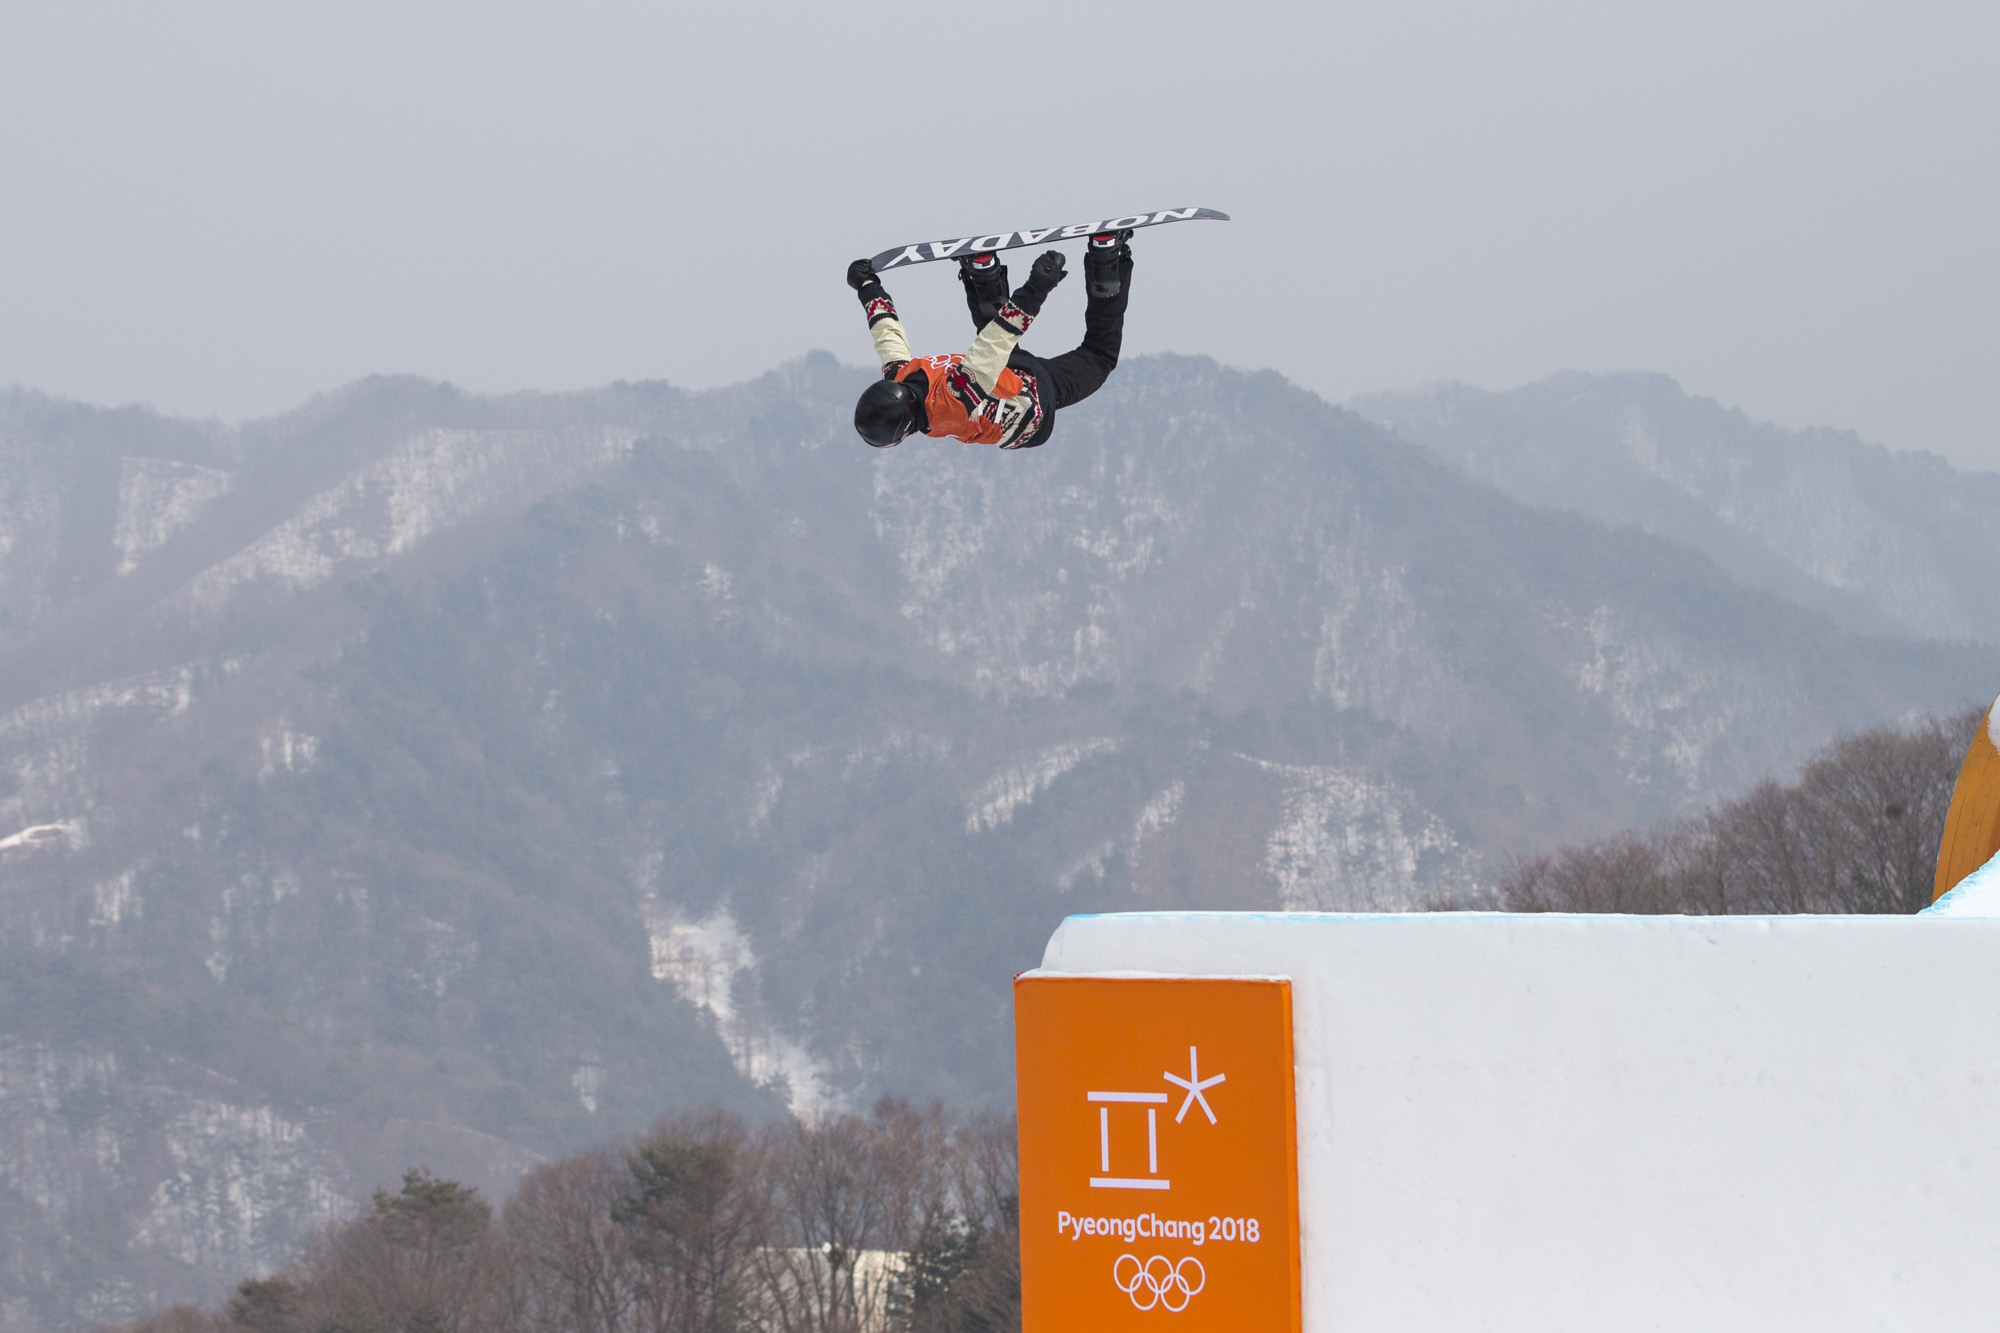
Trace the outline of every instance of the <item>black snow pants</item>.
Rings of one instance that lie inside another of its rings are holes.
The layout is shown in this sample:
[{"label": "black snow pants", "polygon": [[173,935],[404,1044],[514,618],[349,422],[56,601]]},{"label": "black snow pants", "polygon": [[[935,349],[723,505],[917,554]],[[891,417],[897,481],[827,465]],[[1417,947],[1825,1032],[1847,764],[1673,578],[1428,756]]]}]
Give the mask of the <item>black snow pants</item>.
[{"label": "black snow pants", "polygon": [[[1087,298],[1084,339],[1078,347],[1050,359],[1036,358],[1018,350],[1014,356],[1025,363],[1021,368],[1036,374],[1051,396],[1049,406],[1055,410],[1080,402],[1100,388],[1118,362],[1122,340],[1122,327],[1131,288],[1132,261],[1128,255],[1120,261],[1120,292],[1110,299]],[[984,327],[980,301],[968,283],[966,287],[967,304],[976,329]],[[1004,268],[996,280],[1004,291]]]}]

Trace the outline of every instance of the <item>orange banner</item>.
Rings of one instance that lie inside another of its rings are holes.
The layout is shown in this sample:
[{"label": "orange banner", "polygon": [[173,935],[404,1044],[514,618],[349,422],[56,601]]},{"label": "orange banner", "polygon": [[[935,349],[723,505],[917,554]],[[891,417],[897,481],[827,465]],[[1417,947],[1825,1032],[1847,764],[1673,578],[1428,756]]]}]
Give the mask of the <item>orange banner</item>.
[{"label": "orange banner", "polygon": [[1249,1333],[1295,1333],[1301,1326],[1295,1110],[1290,983],[1285,979],[1109,978],[1024,975],[1015,981],[1024,1333],[1161,1328]]}]

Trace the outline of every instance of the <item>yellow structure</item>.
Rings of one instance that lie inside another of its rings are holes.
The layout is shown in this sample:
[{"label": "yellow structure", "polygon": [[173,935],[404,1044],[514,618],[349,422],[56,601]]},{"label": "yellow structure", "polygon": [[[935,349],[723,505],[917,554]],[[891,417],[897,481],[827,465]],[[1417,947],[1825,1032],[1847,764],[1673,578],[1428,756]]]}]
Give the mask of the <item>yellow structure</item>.
[{"label": "yellow structure", "polygon": [[2000,699],[1996,699],[1971,743],[1956,786],[1940,846],[1934,885],[1934,902],[2000,852]]}]

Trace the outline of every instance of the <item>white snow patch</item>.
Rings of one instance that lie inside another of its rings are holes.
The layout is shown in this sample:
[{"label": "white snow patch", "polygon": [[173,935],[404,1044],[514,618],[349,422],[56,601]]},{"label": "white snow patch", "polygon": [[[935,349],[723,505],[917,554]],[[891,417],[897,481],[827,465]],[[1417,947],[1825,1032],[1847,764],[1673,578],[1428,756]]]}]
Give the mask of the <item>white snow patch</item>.
[{"label": "white snow patch", "polygon": [[1140,586],[1179,520],[1162,500],[1148,464],[1130,459],[1107,508],[1094,504],[1081,486],[1038,491],[999,486],[992,474],[965,466],[943,451],[933,451],[908,466],[877,472],[872,516],[877,537],[895,554],[902,578],[899,609],[940,653],[963,663],[975,685],[1007,696],[1059,694],[1082,681],[1118,682],[1120,657],[1114,636],[1128,617],[1125,589]]},{"label": "white snow patch", "polygon": [[736,981],[756,966],[754,952],[725,907],[699,922],[688,922],[663,905],[651,904],[646,914],[653,978],[674,985],[683,998],[709,1013],[738,1070],[746,1077],[763,1084],[781,1076],[789,1088],[791,1109],[796,1113],[839,1108],[843,1102],[805,1046],[778,1031],[758,1010],[737,1004]]},{"label": "white snow patch", "polygon": [[1114,738],[1095,738],[1090,740],[1062,743],[1042,751],[1026,762],[1003,770],[976,788],[967,798],[965,829],[970,832],[992,829],[1011,821],[1017,809],[1027,804],[1059,778],[1092,756],[1119,750],[1121,742]]},{"label": "white snow patch", "polygon": [[900,728],[892,728],[883,740],[874,744],[851,748],[845,753],[842,774],[843,781],[852,781],[893,761],[911,757],[934,761],[943,759],[951,753],[953,743],[950,738],[904,731]]},{"label": "white snow patch", "polygon": [[1470,897],[1478,892],[1475,857],[1436,816],[1421,807],[1409,792],[1357,769],[1323,766],[1292,766],[1238,756],[1287,782],[1280,821],[1267,840],[1263,868],[1277,880],[1283,905],[1289,910],[1334,911],[1403,911],[1433,896]]},{"label": "white snow patch", "polygon": [[757,785],[746,830],[753,832],[764,824],[775,810],[785,786],[784,769],[800,770],[810,763],[818,754],[817,747],[807,746],[791,753],[782,762],[769,764],[763,777]]},{"label": "white snow patch", "polygon": [[1407,593],[1401,566],[1373,567],[1351,543],[1321,550],[1318,580],[1331,599],[1323,606],[1313,664],[1313,694],[1343,708],[1369,706],[1388,713],[1403,692],[1422,619]]},{"label": "white snow patch", "polygon": [[299,592],[326,580],[341,562],[385,557],[407,551],[433,533],[503,501],[545,492],[550,485],[591,465],[607,462],[628,452],[637,435],[619,428],[580,427],[559,431],[477,431],[433,429],[307,502],[297,515],[192,580],[178,597],[190,609],[215,610],[242,584],[267,579]]},{"label": "white snow patch", "polygon": [[479,951],[477,939],[462,938],[459,930],[448,922],[420,917],[420,927],[425,937],[425,969],[422,979],[426,987],[438,998],[446,997],[451,982],[466,972],[476,963]]},{"label": "white snow patch", "polygon": [[70,819],[27,827],[0,840],[0,852],[41,848],[52,849],[58,847],[74,850],[82,848],[86,842],[86,821],[79,819]]},{"label": "white snow patch", "polygon": [[122,558],[115,572],[122,577],[135,570],[142,559],[195,520],[206,506],[231,489],[231,474],[220,470],[172,460],[127,457],[122,459],[113,541]]},{"label": "white snow patch", "polygon": [[1119,841],[1114,839],[1099,844],[1060,872],[1056,879],[1057,888],[1065,893],[1074,888],[1075,884],[1087,874],[1100,881],[1106,877],[1108,860],[1122,849]]},{"label": "white snow patch", "polygon": [[331,1220],[345,1209],[345,1199],[302,1124],[286,1119],[267,1106],[240,1106],[205,1100],[174,1116],[160,1131],[173,1167],[154,1191],[149,1212],[138,1228],[137,1239],[191,1266],[226,1269],[250,1254],[274,1263],[284,1257],[286,1234],[301,1219]]},{"label": "white snow patch", "polygon": [[1678,643],[1655,637],[1643,637],[1606,604],[1579,618],[1567,613],[1552,616],[1553,624],[1580,637],[1583,651],[1567,672],[1580,688],[1605,699],[1621,729],[1615,752],[1630,765],[1625,778],[1635,786],[1646,787],[1651,779],[1644,762],[1655,755],[1672,769],[1685,795],[1702,790],[1716,748],[1739,722],[1715,665],[1690,662]]},{"label": "white snow patch", "polygon": [[0,1035],[0,1189],[25,1202],[58,1227],[67,1227],[87,1203],[88,1181],[122,1176],[123,1143],[115,1128],[68,1112],[77,1104],[105,1105],[126,1076],[115,1054],[107,1051],[57,1049]]},{"label": "white snow patch", "polygon": [[1062,870],[1056,878],[1057,888],[1068,893],[1086,874],[1100,881],[1106,877],[1109,859],[1121,853],[1130,858],[1135,857],[1146,838],[1170,826],[1177,817],[1186,794],[1184,781],[1176,780],[1149,800],[1136,817],[1131,834],[1124,840],[1113,838],[1096,846]]},{"label": "white snow patch", "polygon": [[598,1095],[602,1089],[605,1071],[601,1064],[585,1062],[578,1065],[572,1079],[572,1085],[578,1096],[580,1103],[588,1113],[595,1114],[598,1109]]},{"label": "white snow patch", "polygon": [[774,814],[787,784],[787,771],[800,771],[820,760],[827,766],[839,764],[841,782],[861,781],[891,762],[912,758],[935,761],[949,756],[954,745],[949,738],[908,731],[892,726],[880,741],[831,750],[818,746],[805,746],[778,760],[767,761],[763,773],[753,788],[745,832],[756,832]]},{"label": "white snow patch", "polygon": [[139,917],[140,905],[135,889],[137,869],[132,867],[113,879],[98,883],[92,887],[92,925],[102,927],[116,926],[129,917]]},{"label": "white snow patch", "polygon": [[[1315,589],[1319,619],[1312,663],[1312,692],[1339,707],[1368,709],[1423,734],[1442,737],[1465,720],[1468,695],[1462,674],[1449,653],[1442,652],[1417,597],[1410,592],[1407,564],[1384,564],[1357,517],[1343,536],[1331,531],[1319,537]],[[1268,613],[1282,619],[1302,614],[1274,604]]]},{"label": "white snow patch", "polygon": [[1131,840],[1135,848],[1147,837],[1170,826],[1177,816],[1186,793],[1184,781],[1176,780],[1150,800],[1137,817]]},{"label": "white snow patch", "polygon": [[270,779],[280,772],[302,772],[310,768],[316,758],[320,738],[310,734],[283,728],[260,737],[262,760],[259,772],[260,781]]},{"label": "white snow patch", "polygon": [[757,786],[747,828],[753,832],[760,827],[774,811],[785,785],[782,771],[774,765],[769,768]]},{"label": "white snow patch", "polygon": [[225,912],[211,917],[209,928],[211,947],[204,959],[204,965],[216,984],[220,985],[225,981],[232,958],[227,946],[229,934],[227,915],[230,891],[224,890]]},{"label": "white snow patch", "polygon": [[0,802],[0,817],[26,818],[53,805],[90,808],[97,798],[97,785],[90,777],[89,735],[92,725],[109,712],[146,709],[170,717],[188,709],[195,695],[196,668],[184,666],[124,678],[31,701],[0,717],[0,761],[12,770],[18,790]]}]

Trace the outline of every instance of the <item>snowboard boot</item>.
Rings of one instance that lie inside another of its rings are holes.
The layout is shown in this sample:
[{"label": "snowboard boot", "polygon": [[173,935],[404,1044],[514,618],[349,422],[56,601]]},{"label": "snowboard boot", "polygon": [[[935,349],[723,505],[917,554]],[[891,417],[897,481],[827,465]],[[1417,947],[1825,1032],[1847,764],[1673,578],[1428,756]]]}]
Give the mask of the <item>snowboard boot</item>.
[{"label": "snowboard boot", "polygon": [[996,316],[1001,306],[1008,298],[1007,271],[996,253],[984,253],[959,257],[960,279],[965,289],[969,308],[976,326],[981,329]]},{"label": "snowboard boot", "polygon": [[1087,245],[1084,263],[1089,298],[1101,300],[1115,297],[1121,289],[1121,264],[1130,257],[1128,242],[1133,234],[1131,228],[1115,232],[1092,235]]}]

